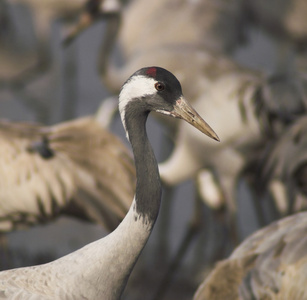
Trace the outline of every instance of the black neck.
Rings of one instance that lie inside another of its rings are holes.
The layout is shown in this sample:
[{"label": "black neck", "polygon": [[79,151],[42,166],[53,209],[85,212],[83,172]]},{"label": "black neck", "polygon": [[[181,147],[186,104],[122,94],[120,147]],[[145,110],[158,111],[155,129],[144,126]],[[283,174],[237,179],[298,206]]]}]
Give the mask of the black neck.
[{"label": "black neck", "polygon": [[159,212],[161,197],[161,186],[159,172],[157,162],[152,148],[149,142],[146,131],[146,123],[149,112],[144,111],[140,105],[135,101],[128,106],[127,104],[125,118],[126,130],[128,131],[130,143],[131,143],[134,154],[137,178],[136,191],[135,197],[136,201],[136,211],[139,216],[143,218],[144,222],[148,223],[153,225]]}]

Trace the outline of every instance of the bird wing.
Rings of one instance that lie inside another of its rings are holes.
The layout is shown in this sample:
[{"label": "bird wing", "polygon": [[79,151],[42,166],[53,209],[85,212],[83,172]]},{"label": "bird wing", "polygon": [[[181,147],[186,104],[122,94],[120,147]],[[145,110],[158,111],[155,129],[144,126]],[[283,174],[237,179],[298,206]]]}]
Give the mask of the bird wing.
[{"label": "bird wing", "polygon": [[130,152],[124,144],[115,136],[103,128],[92,118],[83,118],[73,122],[73,127],[71,122],[53,127],[48,136],[53,149],[68,156],[74,164],[76,182],[78,189],[71,202],[64,213],[70,214],[77,209],[81,213],[85,214],[87,219],[98,223],[102,223],[110,230],[114,229],[126,214],[131,204],[135,191],[135,183],[136,179],[134,163]]},{"label": "bird wing", "polygon": [[41,127],[38,125],[23,123],[16,123],[0,121],[0,179],[0,231],[10,231],[17,227],[21,227],[40,222],[56,214],[67,202],[72,196],[75,191],[74,181],[70,173],[70,162],[65,157],[61,155],[45,158],[37,152],[32,150],[32,144],[42,139]]},{"label": "bird wing", "polygon": [[194,300],[201,300],[208,299],[212,300],[233,299],[296,299],[307,299],[307,292],[305,288],[307,277],[307,213],[303,212],[277,221],[251,235],[240,244],[234,251],[229,258],[218,263],[217,265],[206,278],[195,294]]},{"label": "bird wing", "polygon": [[114,229],[127,211],[133,198],[135,176],[134,165],[129,152],[119,140],[100,126],[91,118],[84,118],[50,127],[44,127],[33,124],[0,122],[0,137],[1,141],[0,152],[1,161],[0,172],[1,179],[0,186],[0,231],[9,231],[17,227],[27,226],[39,222],[43,222],[59,214],[63,209],[67,208],[66,213],[72,215],[75,211],[77,217],[100,223],[108,229]]},{"label": "bird wing", "polygon": [[242,299],[305,299],[307,296],[307,292],[305,288],[305,283],[307,279],[307,213],[303,212],[280,220],[258,231],[243,242],[231,255],[230,260],[235,259],[241,259],[252,256],[254,257],[253,265],[246,268],[242,277],[242,281],[239,287],[239,292]]}]

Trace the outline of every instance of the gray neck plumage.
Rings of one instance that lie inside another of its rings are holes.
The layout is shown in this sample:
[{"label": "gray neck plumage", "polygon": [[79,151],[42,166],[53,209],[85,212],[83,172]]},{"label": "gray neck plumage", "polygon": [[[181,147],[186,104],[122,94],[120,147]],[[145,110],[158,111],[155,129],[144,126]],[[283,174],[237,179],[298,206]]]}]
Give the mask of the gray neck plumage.
[{"label": "gray neck plumage", "polygon": [[[129,210],[126,216],[119,226],[108,236],[85,247],[80,252],[84,252],[83,256],[90,257],[95,259],[95,264],[90,264],[85,262],[88,275],[87,281],[92,282],[101,287],[97,290],[97,296],[93,297],[89,297],[89,299],[119,299],[122,293],[131,272],[150,235],[158,214],[161,200],[161,185],[157,163],[151,146],[148,140],[145,128],[148,112],[140,110],[139,108],[134,109],[133,103],[131,103],[129,108],[126,108],[123,122],[129,133],[129,138],[134,152],[137,177],[137,181],[135,197]],[[70,259],[75,260],[73,255]],[[81,284],[79,289],[83,290]]]},{"label": "gray neck plumage", "polygon": [[148,116],[148,112],[142,110],[142,106],[133,104],[130,104],[136,107],[135,108],[128,105],[125,116],[125,124],[127,132],[129,132],[129,139],[134,153],[137,178],[135,201],[136,216],[149,225],[154,225],[156,219],[159,211],[161,196],[161,186],[159,172],[157,162],[152,148],[148,140],[146,129],[146,121]]},{"label": "gray neck plumage", "polygon": [[[148,113],[135,110],[130,108],[126,110],[124,125],[129,134],[129,139],[134,153],[137,179],[136,190],[135,197],[127,215],[119,226],[111,235],[116,246],[113,250],[113,253],[109,260],[112,264],[113,270],[123,269],[122,273],[115,271],[114,278],[116,283],[122,282],[121,289],[117,291],[120,296],[131,272],[136,262],[150,235],[159,212],[161,197],[161,186],[158,166],[151,146],[148,140],[145,127]],[[122,252],[123,247],[125,250],[124,256]]]}]

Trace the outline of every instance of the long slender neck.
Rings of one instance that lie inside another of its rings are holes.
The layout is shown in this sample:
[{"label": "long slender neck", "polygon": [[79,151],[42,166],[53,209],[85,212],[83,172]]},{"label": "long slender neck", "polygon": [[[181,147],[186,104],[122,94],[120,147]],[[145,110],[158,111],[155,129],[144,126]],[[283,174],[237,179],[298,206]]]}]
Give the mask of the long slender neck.
[{"label": "long slender neck", "polygon": [[147,119],[148,113],[139,113],[138,118],[134,117],[125,119],[126,128],[129,133],[129,139],[134,153],[137,178],[136,193],[135,197],[136,207],[136,213],[139,218],[148,225],[154,225],[159,210],[161,198],[161,186],[159,172],[157,162],[152,148],[147,137],[145,124]]},{"label": "long slender neck", "polygon": [[[75,263],[69,263],[70,268],[76,267],[76,274],[81,267],[75,262],[82,259],[83,269],[87,269],[86,282],[95,283],[95,294],[91,294],[90,289],[79,283],[78,289],[84,294],[84,290],[88,290],[88,299],[119,299],[124,289],[130,274],[136,262],[150,235],[158,214],[161,200],[161,185],[157,163],[151,146],[148,140],[145,127],[148,113],[134,108],[129,110],[131,114],[126,114],[124,123],[126,128],[129,132],[129,137],[134,153],[137,177],[136,194],[128,213],[119,226],[110,234],[102,239],[90,244],[67,258]],[[89,259],[85,261],[82,257],[88,257]],[[57,260],[59,264],[62,265],[61,260]]]},{"label": "long slender neck", "polygon": [[109,237],[112,238],[112,243],[116,246],[112,251],[112,257],[108,260],[112,262],[112,269],[115,270],[113,285],[118,285],[113,288],[113,291],[117,289],[118,295],[121,295],[131,272],[136,262],[150,235],[159,212],[161,197],[161,186],[158,166],[151,146],[148,140],[145,127],[148,113],[143,112],[139,112],[131,115],[126,114],[125,119],[125,125],[126,129],[129,133],[129,138],[133,151],[135,160],[137,180],[135,197],[127,215],[118,227]]}]

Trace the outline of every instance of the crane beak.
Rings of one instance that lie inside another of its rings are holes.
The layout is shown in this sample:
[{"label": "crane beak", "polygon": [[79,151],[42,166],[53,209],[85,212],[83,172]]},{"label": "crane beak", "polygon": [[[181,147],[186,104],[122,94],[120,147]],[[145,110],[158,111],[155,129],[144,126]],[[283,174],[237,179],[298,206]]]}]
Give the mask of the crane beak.
[{"label": "crane beak", "polygon": [[182,97],[181,98],[177,100],[173,110],[169,113],[174,117],[179,118],[184,120],[211,138],[217,141],[221,141],[217,135],[213,130],[202,118],[188,102]]}]

